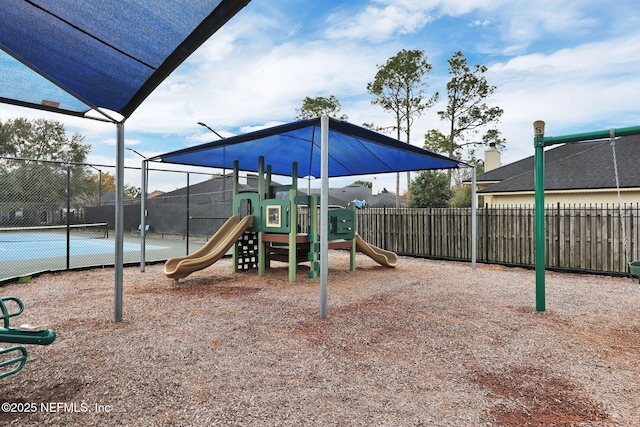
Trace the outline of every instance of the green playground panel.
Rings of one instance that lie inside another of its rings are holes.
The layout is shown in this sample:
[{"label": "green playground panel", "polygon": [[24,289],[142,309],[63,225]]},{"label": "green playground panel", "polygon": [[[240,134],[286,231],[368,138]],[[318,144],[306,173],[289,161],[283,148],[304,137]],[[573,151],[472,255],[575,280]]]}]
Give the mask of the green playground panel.
[{"label": "green playground panel", "polygon": [[351,210],[338,209],[340,210],[333,210],[329,211],[329,225],[328,240],[339,240],[337,239],[351,240],[355,238],[355,212]]},{"label": "green playground panel", "polygon": [[288,234],[291,229],[291,220],[290,216],[291,204],[290,200],[278,199],[267,199],[260,202],[260,206],[261,218],[259,231],[270,233],[275,233]]},{"label": "green playground panel", "polygon": [[52,330],[47,330],[32,332],[22,331],[15,328],[0,328],[0,342],[36,345],[48,345],[55,341],[56,333]]}]

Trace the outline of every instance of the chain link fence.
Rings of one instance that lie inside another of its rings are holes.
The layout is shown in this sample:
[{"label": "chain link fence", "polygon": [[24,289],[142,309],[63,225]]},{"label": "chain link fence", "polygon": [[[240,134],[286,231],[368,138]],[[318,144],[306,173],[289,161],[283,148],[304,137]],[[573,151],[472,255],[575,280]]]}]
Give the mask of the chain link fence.
[{"label": "chain link fence", "polygon": [[[65,163],[0,157],[0,284],[43,272],[115,265],[115,166]],[[146,202],[145,262],[158,262],[195,252],[217,231],[232,214],[232,177],[193,172],[154,169],[147,170],[148,194]],[[622,216],[613,206],[562,207],[546,211],[548,249],[547,262],[548,267],[573,271],[625,272],[627,261],[639,259],[640,217],[638,205],[624,207]],[[394,209],[366,209],[358,213],[358,231],[368,242],[401,254],[463,260],[470,258],[470,212],[464,210]],[[530,265],[533,259],[532,210],[523,208],[479,210],[478,260],[503,264]],[[141,187],[141,168],[125,168],[124,239],[123,255],[126,266],[140,263]],[[256,191],[258,178],[253,177],[239,184],[239,191]],[[155,191],[156,188],[175,188],[171,191]],[[302,213],[301,224],[307,224]]]},{"label": "chain link fence", "polygon": [[[0,283],[43,272],[115,265],[115,167],[110,165],[62,163],[58,162],[0,157]],[[169,192],[152,191],[148,196],[146,207],[146,223],[149,227],[146,233],[145,258],[146,262],[160,262],[198,250],[210,238],[231,214],[231,180],[211,180],[212,175],[199,173],[153,169],[148,171],[148,188],[168,182],[177,189]],[[125,172],[124,239],[124,262],[128,265],[140,263],[141,183],[142,179],[140,169],[127,167]]]}]

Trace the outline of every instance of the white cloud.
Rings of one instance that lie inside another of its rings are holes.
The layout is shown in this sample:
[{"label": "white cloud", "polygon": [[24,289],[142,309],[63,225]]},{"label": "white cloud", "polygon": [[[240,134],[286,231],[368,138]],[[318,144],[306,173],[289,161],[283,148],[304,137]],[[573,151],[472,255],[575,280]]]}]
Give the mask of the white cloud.
[{"label": "white cloud", "polygon": [[613,23],[613,18],[606,15],[606,12],[613,12],[615,8],[593,0],[586,0],[574,2],[559,2],[555,0],[540,0],[534,5],[530,2],[525,1],[507,2],[495,11],[497,15],[496,21],[500,22],[501,34],[500,32],[501,43],[505,44],[502,51],[506,54],[526,53],[525,49],[533,43],[542,39],[557,39],[557,44],[574,45],[580,44],[583,39],[597,33],[605,35]]},{"label": "white cloud", "polygon": [[637,100],[640,96],[639,75],[640,59],[640,33],[629,37],[582,45],[575,48],[565,48],[547,55],[538,53],[516,57],[507,62],[495,64],[489,68],[489,81],[498,87],[493,101],[506,111],[500,127],[507,139],[508,150],[505,157],[509,162],[532,154],[533,122],[538,119],[547,121],[547,135],[557,135],[604,128],[636,125],[640,120],[640,110]]},{"label": "white cloud", "polygon": [[285,124],[285,122],[279,121],[268,121],[263,124],[259,125],[249,126],[241,126],[240,129],[241,133],[248,133],[277,126],[284,124]]},{"label": "white cloud", "polygon": [[516,57],[503,64],[497,64],[492,67],[492,70],[516,75],[523,72],[529,73],[533,71],[555,76],[562,78],[563,73],[579,71],[581,75],[593,76],[597,75],[603,77],[610,74],[617,74],[638,71],[637,58],[640,58],[640,33],[630,34],[623,38],[611,39],[601,42],[584,44],[573,48],[564,48],[547,55],[538,53]]},{"label": "white cloud", "polygon": [[344,10],[330,15],[327,20],[329,27],[326,33],[329,39],[354,39],[378,42],[385,40],[393,36],[415,33],[434,19],[428,14],[427,9],[410,2],[396,2],[399,4],[388,4],[381,7],[373,6],[368,6],[355,16],[350,11]]},{"label": "white cloud", "polygon": [[[345,2],[310,22],[300,19],[299,3],[284,1],[273,4],[252,2],[242,13],[217,33],[161,84],[127,121],[125,127],[126,143],[148,156],[213,140],[215,136],[196,124],[201,120],[224,136],[251,131],[292,120],[304,97],[336,95],[352,123],[390,124],[394,117],[372,103],[365,85],[374,78],[377,67],[403,48],[424,48],[431,61],[441,59],[460,49],[474,62],[489,65],[488,81],[499,88],[488,104],[501,106],[505,112],[499,127],[508,141],[504,161],[513,161],[532,154],[532,122],[539,118],[548,122],[548,131],[558,134],[573,133],[576,128],[604,123],[618,127],[638,124],[638,118],[640,40],[638,20],[619,5],[605,6],[593,0],[572,2],[542,0],[535,5],[523,0],[379,0],[353,3]],[[93,147],[91,161],[115,163],[115,125],[8,106],[0,104],[0,119],[19,116],[48,118],[62,121],[75,132],[80,132]],[[423,134],[433,127],[447,133],[446,124],[435,115],[442,103],[414,122],[412,143],[421,147]],[[444,58],[429,78],[430,91],[443,91],[448,77]],[[444,15],[453,35],[474,34],[469,39],[432,31]],[[139,167],[139,160],[132,157],[126,161]],[[611,40],[611,33],[625,35]],[[586,44],[584,39],[601,41]]]},{"label": "white cloud", "polygon": [[487,19],[483,20],[474,20],[468,23],[470,24],[467,24],[471,27],[475,27],[482,26],[480,27],[489,26],[491,23],[491,21]]},{"label": "white cloud", "polygon": [[333,94],[341,94],[340,98],[366,93],[366,83],[374,76],[376,62],[385,59],[379,52],[353,45],[343,44],[339,50],[333,44],[321,41],[312,41],[298,44],[288,43],[252,54],[228,58],[222,67],[201,66],[189,64],[187,75],[179,70],[160,86],[131,117],[129,123],[137,129],[152,132],[194,132],[197,121],[203,121],[220,132],[222,127],[237,127],[276,120],[292,120],[305,96],[327,96]]}]

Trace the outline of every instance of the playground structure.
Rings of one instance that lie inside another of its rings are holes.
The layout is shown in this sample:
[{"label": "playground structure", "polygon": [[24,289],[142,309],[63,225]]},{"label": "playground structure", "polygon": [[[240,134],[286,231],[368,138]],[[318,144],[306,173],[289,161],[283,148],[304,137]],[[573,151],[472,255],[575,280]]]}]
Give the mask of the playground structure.
[{"label": "playground structure", "polygon": [[[16,344],[39,345],[49,345],[56,339],[56,333],[42,325],[33,325],[25,324],[15,328],[10,326],[10,318],[20,315],[24,310],[24,303],[17,297],[10,296],[0,298],[0,307],[1,313],[0,317],[3,321],[3,325],[0,329],[0,342]],[[5,348],[0,348],[0,356],[8,355],[8,360],[0,359],[0,368],[11,367],[11,369],[4,372],[0,371],[0,379],[17,373],[23,368],[27,361],[28,353],[25,347],[21,345]],[[7,306],[7,302],[11,302],[17,305],[17,311],[10,312]]]},{"label": "playground structure", "polygon": [[[553,137],[545,136],[545,121],[539,120],[534,122],[534,164],[535,216],[535,262],[536,284],[536,311],[543,313],[546,309],[545,266],[546,253],[545,246],[545,228],[544,207],[545,183],[544,179],[545,161],[544,148],[557,144],[590,142],[609,138],[611,143],[618,198],[620,206],[620,185],[618,181],[618,172],[615,151],[615,137],[640,134],[640,126],[604,130]],[[631,261],[628,254],[624,224],[622,220],[622,231],[628,272],[633,281],[635,277],[640,283],[640,261]]]},{"label": "playground structure", "polygon": [[[308,278],[317,278],[320,273],[320,232],[319,195],[297,195],[298,167],[296,161],[292,165],[292,184],[287,186],[272,185],[270,166],[264,167],[264,157],[258,157],[258,192],[238,192],[238,163],[234,161],[233,215],[200,250],[187,256],[169,259],[165,264],[164,273],[167,277],[177,280],[186,277],[193,272],[208,267],[220,259],[232,248],[234,272],[257,268],[260,276],[264,275],[272,260],[287,262],[289,271],[289,283],[295,282],[298,264],[309,261],[310,265]],[[328,210],[328,249],[346,249],[350,251],[350,270],[356,271],[356,252],[360,251],[383,266],[395,267],[399,261],[396,254],[368,244],[356,232],[355,205],[348,209],[338,209]],[[298,210],[305,208],[308,213],[308,226],[304,233],[298,223]],[[284,197],[276,197],[284,193]]]}]

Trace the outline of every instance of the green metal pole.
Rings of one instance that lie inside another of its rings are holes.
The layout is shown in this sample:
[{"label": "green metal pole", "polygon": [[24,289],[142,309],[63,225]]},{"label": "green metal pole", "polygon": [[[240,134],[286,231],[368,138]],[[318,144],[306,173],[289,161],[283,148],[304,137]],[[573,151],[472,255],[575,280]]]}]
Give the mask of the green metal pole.
[{"label": "green metal pole", "polygon": [[297,259],[297,233],[298,221],[297,206],[295,202],[296,193],[295,189],[289,189],[290,209],[290,220],[289,243],[289,247],[288,260],[289,264],[288,268],[289,272],[289,283],[293,283],[296,281]]},{"label": "green metal pole", "polygon": [[544,180],[544,121],[536,121],[534,124],[534,145],[535,149],[534,158],[534,177],[535,199],[535,261],[536,283],[536,311],[541,312],[545,311],[545,234],[544,211],[544,193],[545,189]]},{"label": "green metal pole", "polygon": [[295,203],[295,199],[297,192],[298,166],[298,162],[292,162],[292,187],[289,191],[290,207],[290,220],[289,243],[289,282],[294,283],[296,279],[297,263],[297,239],[298,217],[297,204]]},{"label": "green metal pole", "polygon": [[[583,142],[601,139],[609,139],[611,136],[611,129],[582,133],[553,137],[543,137],[543,142],[544,146],[547,146],[564,143]],[[617,128],[615,130],[615,137],[640,134],[640,126],[633,126],[635,127]]]},{"label": "green metal pole", "polygon": [[319,276],[319,236],[318,213],[318,194],[311,194],[309,197],[308,215],[309,219],[308,238],[310,245],[310,253],[309,251],[310,269],[308,275],[309,278],[315,278]]},{"label": "green metal pole", "polygon": [[[545,310],[545,234],[544,213],[545,209],[544,202],[544,147],[564,143],[586,142],[596,140],[607,139],[612,136],[611,129],[553,137],[544,137],[544,129],[545,123],[537,120],[534,124],[534,144],[535,148],[534,161],[535,167],[534,171],[535,177],[535,250],[536,290],[536,310],[540,312]],[[614,129],[615,137],[640,134],[640,126],[620,128]]]}]

